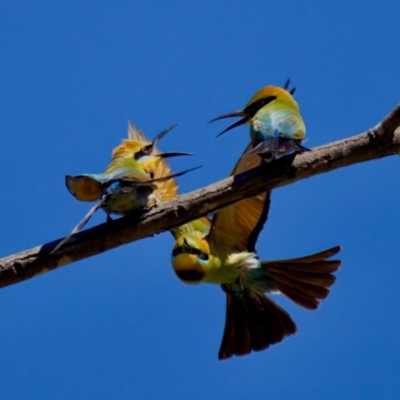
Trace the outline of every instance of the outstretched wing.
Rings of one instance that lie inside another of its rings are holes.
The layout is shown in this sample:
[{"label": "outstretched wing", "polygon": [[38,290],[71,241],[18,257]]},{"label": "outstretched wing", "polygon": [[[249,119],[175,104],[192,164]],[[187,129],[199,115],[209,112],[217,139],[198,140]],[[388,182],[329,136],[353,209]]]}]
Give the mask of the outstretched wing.
[{"label": "outstretched wing", "polygon": [[78,200],[83,201],[87,201],[89,202],[98,200],[101,198],[102,192],[101,182],[95,176],[87,174],[81,174],[83,175],[71,176],[66,175],[65,181],[67,188],[72,195]]},{"label": "outstretched wing", "polygon": [[[220,210],[214,215],[209,236],[209,242],[212,247],[229,251],[239,252],[246,251],[255,251],[255,245],[260,232],[262,229],[268,215],[270,200],[270,192],[264,192],[262,194],[242,200]],[[257,154],[251,154],[240,158],[230,175],[234,175],[247,171],[260,165],[263,161]],[[252,149],[253,145],[250,143],[247,147],[244,152],[245,153]]]},{"label": "outstretched wing", "polygon": [[[87,201],[89,202],[99,200],[102,194],[102,183],[111,179],[111,174],[115,174],[116,170],[118,170],[121,163],[121,158],[127,153],[131,153],[137,150],[134,145],[139,146],[136,142],[147,142],[146,138],[141,130],[137,130],[133,123],[129,120],[128,125],[128,140],[126,140],[120,145],[113,150],[113,157],[104,174],[83,174],[75,176],[66,176],[66,185],[71,194],[80,201]],[[149,179],[146,176],[143,180]],[[113,179],[117,179],[115,176]]]}]

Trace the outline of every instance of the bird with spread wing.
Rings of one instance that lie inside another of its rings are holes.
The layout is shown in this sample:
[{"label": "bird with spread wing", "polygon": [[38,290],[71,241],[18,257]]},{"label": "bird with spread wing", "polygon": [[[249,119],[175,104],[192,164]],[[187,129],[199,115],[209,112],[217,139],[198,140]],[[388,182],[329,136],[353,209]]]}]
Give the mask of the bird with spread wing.
[{"label": "bird with spread wing", "polygon": [[128,134],[129,138],[113,150],[112,159],[104,173],[98,174],[85,174],[74,176],[66,176],[66,185],[71,194],[80,201],[98,201],[82,220],[52,251],[53,253],[70,240],[73,234],[81,230],[95,212],[101,208],[107,213],[107,221],[111,219],[110,214],[126,215],[131,213],[140,212],[177,195],[175,178],[197,168],[193,168],[173,175],[164,159],[171,157],[185,155],[191,155],[191,153],[175,152],[161,153],[156,146],[159,140],[178,124],[175,124],[165,129],[151,141],[147,140],[142,131],[136,129],[133,124],[129,122]]},{"label": "bird with spread wing", "polygon": [[[339,269],[341,261],[328,259],[340,251],[340,247],[336,246],[318,253],[298,258],[274,261],[260,261],[255,248],[257,239],[267,218],[270,204],[270,192],[265,192],[256,196],[244,199],[218,211],[213,215],[212,224],[204,229],[185,232],[173,231],[176,241],[172,253],[172,265],[177,276],[184,282],[189,284],[206,283],[220,284],[222,289],[226,294],[226,316],[225,327],[218,359],[227,359],[234,355],[244,355],[254,351],[264,350],[272,344],[282,341],[284,337],[295,333],[298,329],[289,314],[266,294],[281,293],[299,305],[308,309],[316,309],[329,292],[329,287],[336,281],[333,273]],[[263,160],[254,152],[238,161],[231,174],[238,174],[258,166]],[[248,154],[254,148],[251,142],[244,152]]]}]

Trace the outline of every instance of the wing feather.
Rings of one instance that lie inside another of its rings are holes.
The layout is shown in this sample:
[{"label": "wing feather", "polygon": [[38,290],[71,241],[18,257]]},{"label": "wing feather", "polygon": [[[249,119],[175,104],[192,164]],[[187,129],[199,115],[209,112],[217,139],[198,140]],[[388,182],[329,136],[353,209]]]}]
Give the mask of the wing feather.
[{"label": "wing feather", "polygon": [[[217,212],[213,218],[210,234],[208,239],[212,247],[220,249],[225,249],[231,252],[254,251],[256,242],[260,232],[268,216],[270,197],[270,192],[265,192],[259,195],[239,201]],[[230,175],[238,174],[247,171],[260,165],[264,161],[257,155],[249,155],[239,160]],[[247,147],[244,152],[245,153],[252,149],[254,146],[250,143]]]},{"label": "wing feather", "polygon": [[[176,240],[185,233],[190,233],[195,232],[204,237],[210,233],[211,221],[206,217],[200,218],[170,230]],[[159,201],[165,201],[173,199],[179,195],[178,186],[176,179],[172,178],[164,182],[157,182],[157,188],[154,192],[154,194]],[[174,174],[168,163],[165,159],[161,159],[154,172],[154,179],[165,177]],[[154,154],[159,154],[158,147],[153,150]]]}]

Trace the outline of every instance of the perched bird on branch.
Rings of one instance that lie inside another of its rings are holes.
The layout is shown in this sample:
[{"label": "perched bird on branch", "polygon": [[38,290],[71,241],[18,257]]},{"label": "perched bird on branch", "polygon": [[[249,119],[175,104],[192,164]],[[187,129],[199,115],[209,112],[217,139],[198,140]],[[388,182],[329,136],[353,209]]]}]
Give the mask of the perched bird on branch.
[{"label": "perched bird on branch", "polygon": [[[210,226],[206,224],[190,231],[173,231],[176,241],[172,253],[172,265],[177,276],[185,283],[194,284],[202,282],[220,284],[226,295],[226,319],[224,332],[218,359],[227,359],[234,355],[244,355],[254,351],[264,350],[272,344],[282,341],[284,337],[295,333],[297,329],[289,314],[265,294],[281,293],[299,305],[309,309],[315,309],[319,306],[320,300],[326,298],[329,292],[329,288],[335,281],[333,273],[340,267],[341,261],[326,260],[340,251],[339,246],[311,255],[293,259],[274,261],[260,261],[255,248],[257,239],[267,218],[270,204],[270,192],[265,192],[259,195],[239,201],[215,213]],[[249,156],[240,158],[231,175],[247,171],[264,161],[254,153],[248,153],[254,147],[252,142],[245,151]]]},{"label": "perched bird on branch", "polygon": [[218,136],[232,129],[245,123],[250,124],[250,135],[254,148],[243,155],[252,154],[258,154],[266,159],[270,160],[280,155],[293,151],[301,152],[309,150],[301,145],[305,135],[306,129],[297,103],[292,96],[296,88],[289,90],[290,79],[288,80],[283,87],[267,86],[259,90],[249,101],[243,109],[226,113],[209,121],[211,122],[226,118],[235,117],[244,117],[223,130]]},{"label": "perched bird on branch", "polygon": [[[68,236],[61,241],[51,252],[55,252],[86,224],[97,209],[101,208],[107,213],[107,220],[111,219],[110,214],[127,215],[135,212],[139,212],[152,207],[160,201],[167,200],[176,185],[173,179],[195,169],[191,169],[174,174],[168,174],[161,162],[170,157],[186,155],[192,155],[192,153],[177,152],[161,153],[156,147],[157,142],[178,124],[173,125],[164,130],[150,142],[145,138],[143,132],[136,130],[133,124],[129,122],[128,139],[113,150],[112,159],[104,173],[98,174],[85,174],[74,176],[66,176],[66,185],[71,194],[80,201],[97,201],[90,211]],[[159,187],[160,182],[165,184]]]}]

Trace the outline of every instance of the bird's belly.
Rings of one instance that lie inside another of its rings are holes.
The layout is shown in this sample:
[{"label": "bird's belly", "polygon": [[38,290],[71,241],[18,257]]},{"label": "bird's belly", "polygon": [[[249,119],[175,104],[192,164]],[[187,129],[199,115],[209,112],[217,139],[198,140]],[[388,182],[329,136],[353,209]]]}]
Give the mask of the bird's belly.
[{"label": "bird's belly", "polygon": [[262,141],[272,137],[279,137],[277,136],[298,140],[304,138],[305,134],[305,129],[304,124],[300,117],[291,110],[287,110],[283,109],[283,110],[272,111],[267,114],[256,115],[253,119],[251,126],[251,135],[253,140],[258,141]]},{"label": "bird's belly", "polygon": [[203,280],[205,282],[217,284],[233,284],[239,275],[240,274],[240,270],[234,266],[222,265],[219,267],[214,269],[210,269]]},{"label": "bird's belly", "polygon": [[152,192],[152,190],[148,187],[127,188],[123,188],[119,187],[118,189],[114,189],[112,193],[106,203],[104,208],[108,209],[110,212],[118,214],[126,214],[130,213],[139,209],[143,209],[147,206],[148,199]]}]

